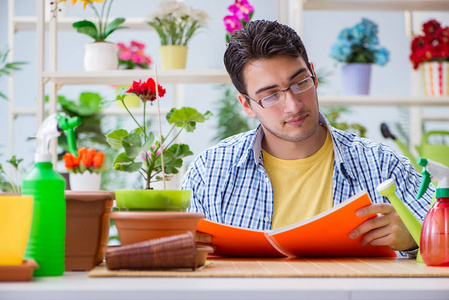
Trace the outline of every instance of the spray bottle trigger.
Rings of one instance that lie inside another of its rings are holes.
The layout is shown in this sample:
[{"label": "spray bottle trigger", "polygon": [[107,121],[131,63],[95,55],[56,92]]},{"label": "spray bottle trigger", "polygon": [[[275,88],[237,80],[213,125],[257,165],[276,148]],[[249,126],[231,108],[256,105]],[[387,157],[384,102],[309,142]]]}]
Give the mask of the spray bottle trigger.
[{"label": "spray bottle trigger", "polygon": [[70,151],[73,155],[78,156],[78,154],[76,150],[76,142],[75,138],[74,129],[77,126],[81,124],[81,120],[78,116],[69,118],[63,115],[58,113],[56,116],[57,122],[58,120],[58,125],[59,129],[66,131],[67,135],[67,139],[68,145]]}]

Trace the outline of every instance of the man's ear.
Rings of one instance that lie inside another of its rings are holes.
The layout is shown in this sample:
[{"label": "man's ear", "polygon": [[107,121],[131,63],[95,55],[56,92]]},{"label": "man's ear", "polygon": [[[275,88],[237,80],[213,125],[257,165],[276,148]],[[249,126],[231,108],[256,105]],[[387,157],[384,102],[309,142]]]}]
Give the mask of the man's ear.
[{"label": "man's ear", "polygon": [[315,88],[319,87],[318,86],[318,78],[315,72],[313,63],[311,62],[309,62],[311,67],[312,74],[315,78]]},{"label": "man's ear", "polygon": [[252,118],[256,118],[256,116],[253,111],[249,102],[246,97],[242,94],[238,94],[238,98],[241,105],[243,109],[248,116]]}]

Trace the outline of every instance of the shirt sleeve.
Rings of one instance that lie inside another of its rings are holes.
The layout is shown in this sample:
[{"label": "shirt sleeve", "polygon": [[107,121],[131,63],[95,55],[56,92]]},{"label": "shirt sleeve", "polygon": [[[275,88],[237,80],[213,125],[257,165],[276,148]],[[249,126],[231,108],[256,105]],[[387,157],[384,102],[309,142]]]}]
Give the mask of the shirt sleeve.
[{"label": "shirt sleeve", "polygon": [[204,191],[204,181],[201,175],[201,171],[202,167],[201,161],[198,157],[189,167],[186,173],[183,178],[181,185],[181,190],[191,190],[190,207],[186,210],[189,212],[196,212],[205,214],[207,219],[206,211],[203,206],[202,202]]}]

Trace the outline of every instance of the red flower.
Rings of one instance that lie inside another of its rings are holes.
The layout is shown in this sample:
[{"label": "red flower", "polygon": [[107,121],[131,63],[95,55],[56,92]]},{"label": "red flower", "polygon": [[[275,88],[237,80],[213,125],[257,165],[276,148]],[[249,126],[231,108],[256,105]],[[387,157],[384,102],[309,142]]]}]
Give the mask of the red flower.
[{"label": "red flower", "polygon": [[[151,78],[150,78],[145,82],[141,82],[141,80],[137,81],[133,81],[133,83],[131,87],[127,92],[128,93],[133,93],[139,97],[143,102],[148,101],[152,101],[156,100],[156,88],[155,81]],[[158,91],[159,97],[163,97],[165,95],[166,91],[162,86],[158,84]]]},{"label": "red flower", "polygon": [[70,153],[65,153],[63,157],[63,160],[67,169],[78,167],[80,163],[80,158],[79,156],[77,157]]},{"label": "red flower", "polygon": [[92,166],[95,168],[99,168],[101,167],[103,163],[105,158],[105,154],[103,152],[99,151],[95,154],[95,155],[93,159]]},{"label": "red flower", "polygon": [[414,69],[417,69],[420,64],[426,61],[449,61],[449,27],[442,28],[440,23],[433,19],[423,24],[423,36],[416,36],[412,41],[410,59],[413,64]]}]

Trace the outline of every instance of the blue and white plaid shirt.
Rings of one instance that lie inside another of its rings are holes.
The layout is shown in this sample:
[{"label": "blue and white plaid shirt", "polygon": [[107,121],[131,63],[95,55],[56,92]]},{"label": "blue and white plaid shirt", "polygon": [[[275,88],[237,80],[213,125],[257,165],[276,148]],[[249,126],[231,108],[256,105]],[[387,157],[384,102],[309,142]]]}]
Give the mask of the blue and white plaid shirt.
[{"label": "blue and white plaid shirt", "polygon": [[[183,179],[181,189],[190,189],[192,193],[189,211],[203,213],[207,219],[216,222],[247,228],[262,230],[271,230],[273,207],[273,191],[270,179],[263,165],[263,161],[261,144],[263,136],[263,131],[260,125],[257,129],[228,138],[201,153],[190,166]],[[333,175],[333,202],[334,206],[344,201],[363,189],[366,188],[373,203],[389,202],[376,191],[376,187],[386,179],[393,178],[397,185],[397,193],[399,197],[422,223],[428,209],[435,189],[432,185],[423,197],[418,201],[414,199],[417,194],[423,176],[414,169],[408,158],[398,155],[387,145],[373,142],[331,127],[324,115],[320,114],[320,123],[326,125],[332,137],[335,157]]]}]

